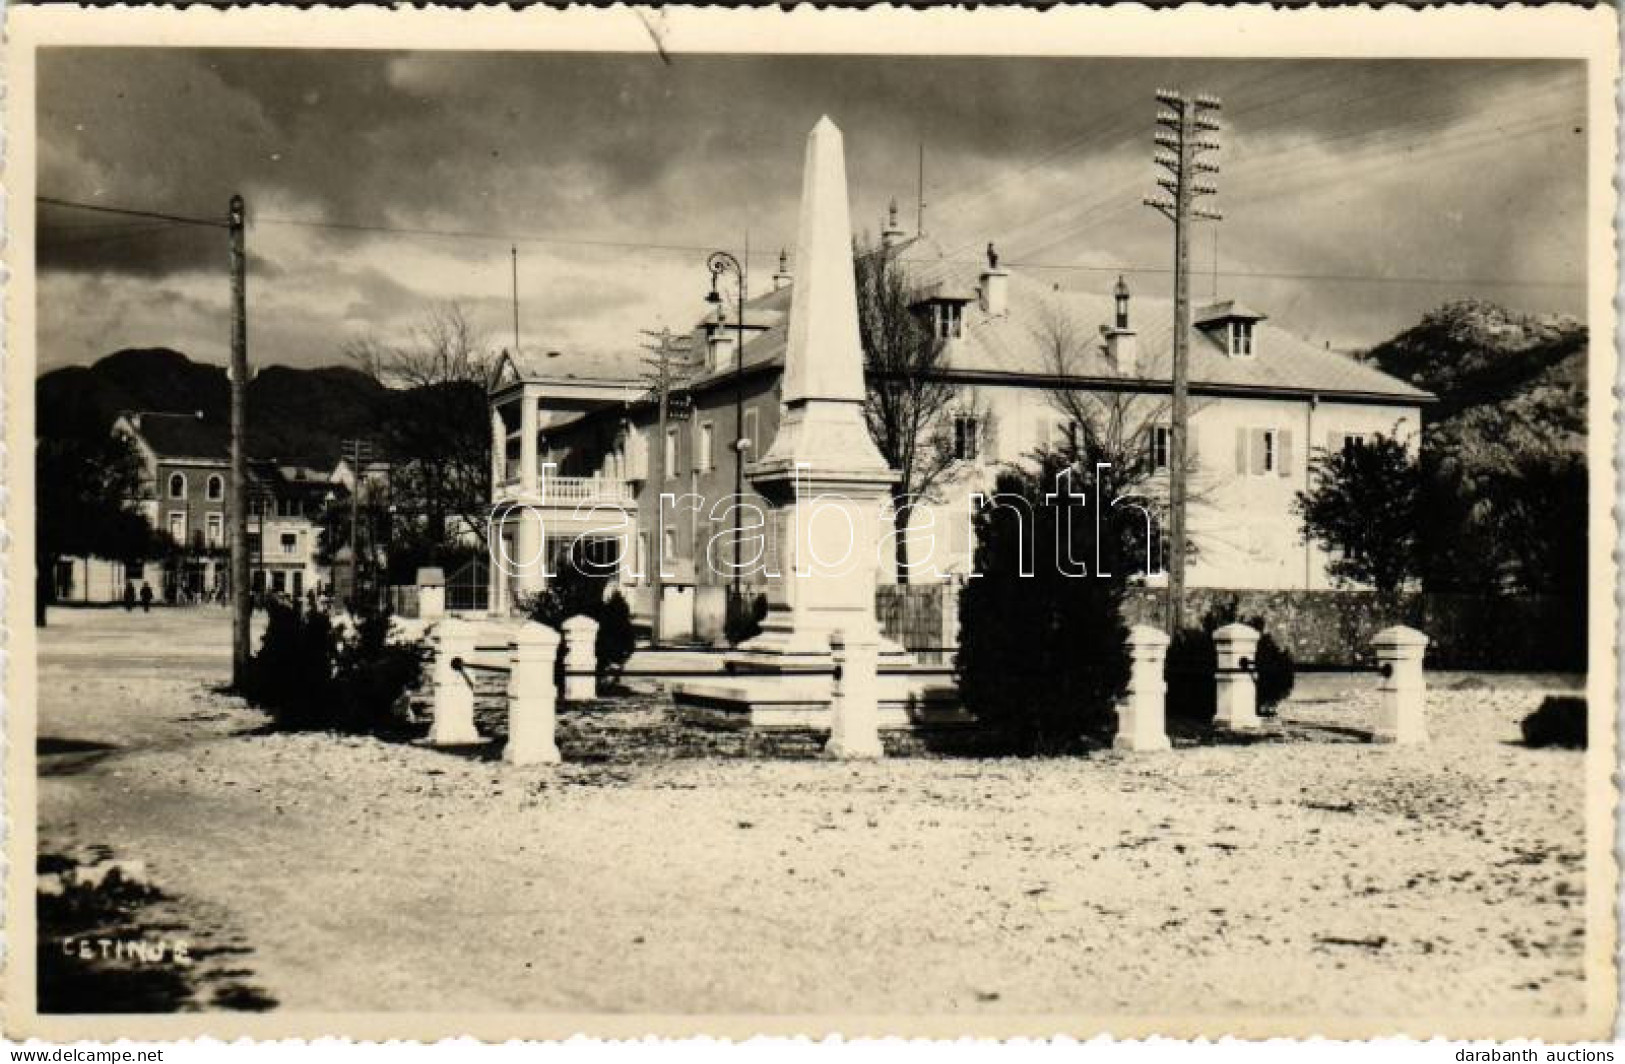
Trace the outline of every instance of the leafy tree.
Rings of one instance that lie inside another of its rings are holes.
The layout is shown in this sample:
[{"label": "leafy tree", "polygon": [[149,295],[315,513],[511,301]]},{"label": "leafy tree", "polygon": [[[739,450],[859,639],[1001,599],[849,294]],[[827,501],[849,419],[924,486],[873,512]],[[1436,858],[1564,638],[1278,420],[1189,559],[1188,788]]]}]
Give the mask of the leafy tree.
[{"label": "leafy tree", "polygon": [[36,449],[36,624],[45,625],[47,605],[54,600],[56,565],[66,557],[89,557],[133,563],[158,556],[164,547],[137,505],[145,493],[144,466],[130,439],[109,433],[85,433],[65,436],[39,438]]},{"label": "leafy tree", "polygon": [[914,308],[921,294],[894,249],[875,246],[858,247],[854,253],[860,338],[865,358],[868,389],[864,412],[869,431],[880,453],[900,477],[891,488],[897,582],[907,583],[909,562],[907,535],[914,505],[938,502],[938,491],[958,464],[955,436],[955,416],[966,415],[965,425],[975,425],[978,437],[985,436],[989,422],[986,412],[977,410],[944,375],[946,346]]},{"label": "leafy tree", "polygon": [[1332,554],[1326,569],[1335,579],[1369,584],[1387,604],[1395,604],[1407,581],[1419,574],[1419,527],[1422,517],[1420,465],[1402,440],[1380,434],[1338,450],[1319,452],[1311,461],[1310,488],[1297,493],[1292,507],[1302,522],[1302,536]]},{"label": "leafy tree", "polygon": [[[1083,463],[1071,465],[1055,454],[1044,454],[1036,476],[1012,469],[999,476],[996,496],[975,514],[975,573],[960,595],[961,639],[955,663],[964,704],[1012,750],[1025,753],[1057,753],[1078,749],[1089,734],[1107,726],[1128,679],[1127,628],[1122,612],[1127,574],[1144,552],[1144,524],[1132,519],[1103,521],[1098,555],[1093,514],[1081,505],[1066,505],[1067,488],[1083,491],[1094,471],[1088,452]],[[1104,498],[1120,495],[1121,483],[1102,484]],[[1110,481],[1112,469],[1101,472]]]}]

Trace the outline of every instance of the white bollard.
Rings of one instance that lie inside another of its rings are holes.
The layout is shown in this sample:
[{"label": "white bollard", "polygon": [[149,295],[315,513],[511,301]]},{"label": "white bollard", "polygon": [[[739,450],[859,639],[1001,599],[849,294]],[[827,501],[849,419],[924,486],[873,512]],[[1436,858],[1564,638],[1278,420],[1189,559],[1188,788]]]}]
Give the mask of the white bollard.
[{"label": "white bollard", "polygon": [[885,756],[878,732],[878,663],[879,639],[875,633],[849,634],[837,631],[831,635],[831,646],[837,671],[831,688],[831,731],[825,747],[826,755],[841,759],[877,758]]},{"label": "white bollard", "polygon": [[510,674],[508,688],[509,738],[502,757],[508,764],[523,765],[560,762],[562,758],[556,744],[556,702],[555,669],[560,635],[552,629],[535,621],[526,621],[509,644]]},{"label": "white bollard", "polygon": [[1130,629],[1127,643],[1131,658],[1131,675],[1128,689],[1117,707],[1118,727],[1113,749],[1135,752],[1168,750],[1172,747],[1165,730],[1165,706],[1166,688],[1164,670],[1170,638],[1164,633],[1146,625],[1137,625]]},{"label": "white bollard", "polygon": [[599,625],[594,619],[585,615],[577,615],[564,621],[562,627],[565,646],[563,696],[565,701],[587,701],[597,698],[596,677],[596,637]]},{"label": "white bollard", "polygon": [[1423,658],[1429,639],[1425,634],[1405,626],[1393,626],[1379,632],[1372,638],[1378,666],[1383,673],[1379,686],[1380,700],[1372,741],[1380,743],[1415,744],[1428,742],[1425,716],[1426,698]]},{"label": "white bollard", "polygon": [[431,744],[441,746],[474,744],[482,741],[474,723],[474,693],[471,680],[461,667],[471,658],[475,644],[475,626],[452,616],[438,621],[434,631],[435,651],[433,675],[434,717],[428,739]]},{"label": "white bollard", "polygon": [[443,569],[426,567],[417,569],[416,580],[418,592],[418,619],[428,621],[437,620],[444,616],[446,597],[445,580]]},{"label": "white bollard", "polygon": [[1257,714],[1255,667],[1260,632],[1242,623],[1232,623],[1219,628],[1213,634],[1217,668],[1215,725],[1232,730],[1255,730],[1262,724]]}]

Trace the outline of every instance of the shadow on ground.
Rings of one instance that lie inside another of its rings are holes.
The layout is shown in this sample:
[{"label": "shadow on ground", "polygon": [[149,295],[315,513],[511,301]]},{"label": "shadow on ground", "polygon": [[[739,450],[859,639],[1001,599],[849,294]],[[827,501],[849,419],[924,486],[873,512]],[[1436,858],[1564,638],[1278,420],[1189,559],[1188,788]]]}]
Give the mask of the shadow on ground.
[{"label": "shadow on ground", "polygon": [[[37,860],[40,888],[36,894],[38,1010],[43,1014],[164,1013],[213,1009],[267,1012],[278,1002],[248,982],[254,974],[247,968],[225,966],[230,958],[251,954],[249,947],[228,941],[217,943],[218,931],[197,927],[176,900],[146,882],[138,863],[113,861],[106,847],[90,847],[76,857],[43,853]],[[185,943],[184,960],[177,960],[176,944]]]}]

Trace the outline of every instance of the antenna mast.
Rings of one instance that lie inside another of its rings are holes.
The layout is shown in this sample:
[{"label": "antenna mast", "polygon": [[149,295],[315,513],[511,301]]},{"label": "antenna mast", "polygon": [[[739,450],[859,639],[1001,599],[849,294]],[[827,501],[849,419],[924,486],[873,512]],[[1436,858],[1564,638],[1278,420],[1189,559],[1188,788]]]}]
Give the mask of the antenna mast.
[{"label": "antenna mast", "polygon": [[514,357],[518,358],[520,354],[519,346],[520,342],[519,309],[517,274],[517,245],[511,245],[512,280],[511,299],[512,300]]},{"label": "antenna mast", "polygon": [[918,164],[917,199],[917,215],[916,236],[924,236],[923,220],[926,203],[924,196],[924,180],[925,158],[924,145],[922,140],[919,145]]}]

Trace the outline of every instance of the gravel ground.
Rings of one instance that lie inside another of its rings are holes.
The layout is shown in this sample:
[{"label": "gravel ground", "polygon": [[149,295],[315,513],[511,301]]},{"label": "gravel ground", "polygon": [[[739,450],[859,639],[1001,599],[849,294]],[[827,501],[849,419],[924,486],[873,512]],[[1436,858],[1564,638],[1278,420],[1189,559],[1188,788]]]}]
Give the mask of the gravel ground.
[{"label": "gravel ground", "polygon": [[1375,747],[1358,740],[1376,705],[1370,676],[1304,676],[1270,742],[1185,746],[1170,754],[1034,760],[912,757],[865,765],[731,756],[726,741],[690,740],[679,757],[662,756],[662,739],[684,734],[659,699],[630,699],[596,715],[569,713],[560,726],[567,766],[514,770],[479,752],[452,753],[374,739],[256,733],[262,717],[221,693],[229,639],[222,612],[58,612],[42,635],[40,837],[46,854],[95,845],[146,864],[155,883],[204,930],[250,948],[233,960],[246,982],[288,1011],[575,1011],[682,1013],[1249,1014],[1266,1019],[1318,1014],[1376,1017],[1474,1013],[1499,1019],[1575,1015],[1584,1009],[1583,754],[1518,746],[1517,722],[1550,690],[1574,688],[1575,678],[1432,675],[1428,748]]}]

